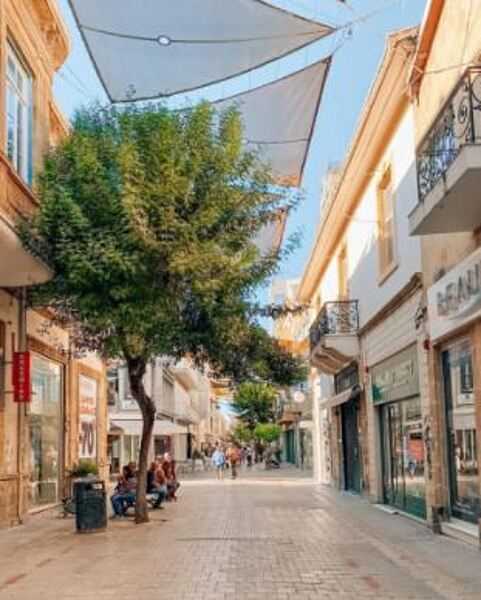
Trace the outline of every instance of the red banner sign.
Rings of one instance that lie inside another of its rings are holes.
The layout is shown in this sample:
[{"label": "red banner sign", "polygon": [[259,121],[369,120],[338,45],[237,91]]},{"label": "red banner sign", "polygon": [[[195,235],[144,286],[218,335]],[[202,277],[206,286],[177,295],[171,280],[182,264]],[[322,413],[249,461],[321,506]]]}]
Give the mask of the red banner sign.
[{"label": "red banner sign", "polygon": [[27,403],[31,401],[31,385],[30,352],[15,352],[13,358],[13,366],[12,379],[14,395],[14,402],[19,403]]}]

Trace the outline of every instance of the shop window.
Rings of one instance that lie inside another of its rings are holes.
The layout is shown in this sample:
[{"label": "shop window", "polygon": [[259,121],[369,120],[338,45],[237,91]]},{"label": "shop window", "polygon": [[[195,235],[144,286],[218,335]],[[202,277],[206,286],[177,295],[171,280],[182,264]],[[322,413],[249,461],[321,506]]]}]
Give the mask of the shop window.
[{"label": "shop window", "polygon": [[32,141],[33,121],[32,117],[33,113],[32,78],[19,54],[10,42],[7,47],[7,56],[6,107],[6,129],[7,133],[6,146],[6,153],[9,160],[16,171],[28,185],[32,183],[33,170]]},{"label": "shop window", "polygon": [[377,206],[378,234],[379,264],[380,278],[382,279],[388,276],[396,265],[395,246],[394,207],[394,198],[391,168],[389,166],[385,171],[377,189]]},{"label": "shop window", "polygon": [[107,387],[108,405],[111,406],[118,406],[119,394],[119,372],[118,368],[111,368],[107,370],[107,375],[108,389]]},{"label": "shop window", "polygon": [[30,408],[31,471],[32,503],[37,506],[57,502],[59,495],[60,462],[62,442],[62,433],[64,429],[62,425],[63,383],[63,369],[60,365],[38,356],[32,356],[32,400]]}]

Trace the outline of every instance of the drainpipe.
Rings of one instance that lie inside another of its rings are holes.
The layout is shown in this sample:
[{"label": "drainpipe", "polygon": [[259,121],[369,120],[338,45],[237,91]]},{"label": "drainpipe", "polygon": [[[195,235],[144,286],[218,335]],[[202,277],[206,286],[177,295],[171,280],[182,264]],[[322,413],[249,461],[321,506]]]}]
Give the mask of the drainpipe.
[{"label": "drainpipe", "polygon": [[[23,522],[23,461],[25,445],[24,434],[25,424],[27,412],[27,404],[18,403],[17,406],[17,520],[21,525]],[[24,286],[20,291],[20,297],[18,301],[18,341],[17,343],[18,351],[27,351],[27,322],[26,299],[27,291]]]}]

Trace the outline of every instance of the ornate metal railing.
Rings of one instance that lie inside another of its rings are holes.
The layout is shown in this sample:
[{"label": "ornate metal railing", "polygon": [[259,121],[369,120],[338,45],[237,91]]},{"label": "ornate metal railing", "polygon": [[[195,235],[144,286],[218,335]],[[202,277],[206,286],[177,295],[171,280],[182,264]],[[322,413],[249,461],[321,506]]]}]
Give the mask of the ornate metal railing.
[{"label": "ornate metal railing", "polygon": [[356,334],[359,328],[359,307],[357,299],[356,300],[342,301],[328,302],[324,303],[316,319],[310,329],[310,341],[311,349],[318,345],[322,337],[326,335],[334,335],[338,334],[349,335]]},{"label": "ornate metal railing", "polygon": [[417,173],[419,198],[421,202],[444,175],[459,153],[463,146],[470,144],[481,144],[481,67],[472,67],[467,70],[440,112],[433,126],[428,132],[420,146],[417,153]]}]

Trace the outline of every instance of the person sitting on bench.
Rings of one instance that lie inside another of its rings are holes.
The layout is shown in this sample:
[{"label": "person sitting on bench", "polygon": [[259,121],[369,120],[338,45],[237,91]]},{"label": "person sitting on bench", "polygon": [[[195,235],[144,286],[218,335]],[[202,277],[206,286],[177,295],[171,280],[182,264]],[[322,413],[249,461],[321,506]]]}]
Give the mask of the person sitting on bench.
[{"label": "person sitting on bench", "polygon": [[157,460],[151,463],[150,468],[147,473],[147,494],[154,496],[153,508],[162,508],[161,505],[167,496],[167,487],[165,475],[161,465]]},{"label": "person sitting on bench", "polygon": [[126,516],[127,507],[134,505],[136,496],[137,478],[136,467],[135,463],[130,463],[123,467],[119,481],[111,498],[112,507],[114,512],[113,517],[114,518]]}]

